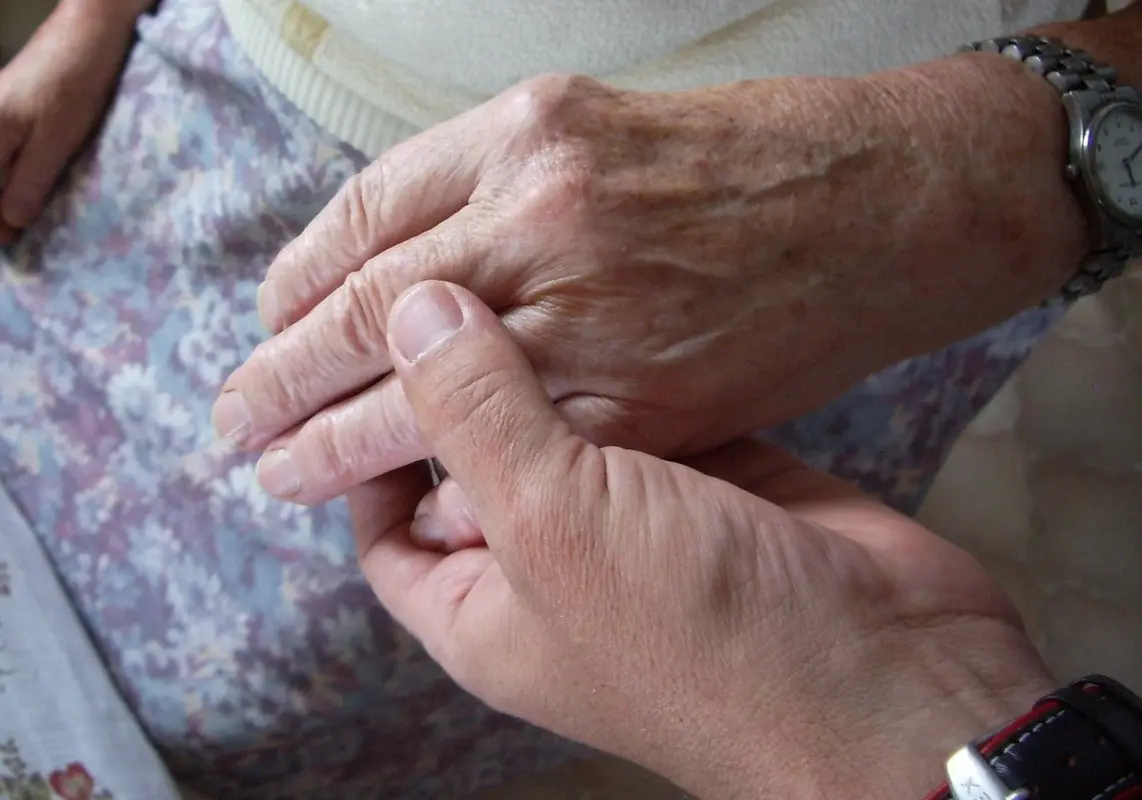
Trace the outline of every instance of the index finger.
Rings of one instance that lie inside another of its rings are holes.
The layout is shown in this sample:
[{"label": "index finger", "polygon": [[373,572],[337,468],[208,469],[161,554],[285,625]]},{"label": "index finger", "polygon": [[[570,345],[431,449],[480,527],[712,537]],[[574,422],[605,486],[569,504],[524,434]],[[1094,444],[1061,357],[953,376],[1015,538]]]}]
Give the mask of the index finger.
[{"label": "index finger", "polygon": [[338,193],[295,240],[285,247],[270,266],[257,294],[260,320],[269,332],[276,333],[305,316],[370,258],[445,221],[464,206],[475,189],[495,138],[487,135],[486,126],[492,119],[481,106],[398,144],[344,184]]}]

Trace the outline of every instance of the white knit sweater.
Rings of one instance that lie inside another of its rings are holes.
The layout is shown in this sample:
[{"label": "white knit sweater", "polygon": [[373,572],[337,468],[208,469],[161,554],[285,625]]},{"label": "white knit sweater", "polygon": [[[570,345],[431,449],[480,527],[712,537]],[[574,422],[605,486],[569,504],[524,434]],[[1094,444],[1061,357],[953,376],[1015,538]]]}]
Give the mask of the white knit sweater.
[{"label": "white knit sweater", "polygon": [[589,74],[625,88],[679,89],[746,78],[801,74],[857,74],[941,56],[967,41],[1079,15],[1087,0],[481,0],[220,0],[235,38],[273,84],[324,128],[373,156],[405,136],[463,111],[524,78],[551,70]]}]

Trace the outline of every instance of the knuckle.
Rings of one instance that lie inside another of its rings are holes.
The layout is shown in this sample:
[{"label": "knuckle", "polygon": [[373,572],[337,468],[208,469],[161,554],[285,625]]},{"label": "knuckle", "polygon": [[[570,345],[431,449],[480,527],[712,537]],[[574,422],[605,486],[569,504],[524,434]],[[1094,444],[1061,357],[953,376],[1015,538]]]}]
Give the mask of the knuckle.
[{"label": "knuckle", "polygon": [[360,459],[354,445],[359,446],[360,440],[354,441],[354,437],[348,436],[335,416],[326,414],[315,417],[306,423],[302,430],[306,442],[304,465],[305,470],[320,479],[322,483],[336,484],[355,473],[355,468]]},{"label": "knuckle", "polygon": [[386,167],[383,159],[378,159],[350,178],[338,195],[338,213],[343,222],[343,232],[354,249],[370,245],[378,226],[378,218],[381,214],[386,193]]},{"label": "knuckle", "polygon": [[[400,271],[408,274],[417,272],[424,276],[437,275],[452,275],[454,266],[464,261],[464,250],[479,244],[474,241],[467,241],[439,232],[443,229],[434,229],[418,237],[408,249],[402,252],[404,263]],[[474,238],[479,234],[474,229],[465,234]],[[394,288],[395,291],[403,290],[403,286],[398,289]]]},{"label": "knuckle", "polygon": [[242,382],[245,387],[256,387],[258,407],[265,410],[266,424],[276,424],[277,418],[293,418],[303,406],[302,399],[305,388],[303,382],[299,381],[290,366],[294,362],[289,351],[284,351],[279,345],[279,340],[272,339],[257,345],[243,370],[248,370]]},{"label": "knuckle", "polygon": [[349,274],[335,295],[334,314],[340,342],[346,359],[356,363],[361,359],[372,359],[387,350],[385,314],[382,294],[377,289],[369,273],[360,271]]},{"label": "knuckle", "polygon": [[593,154],[586,149],[575,145],[559,145],[547,149],[542,158],[532,163],[516,185],[511,200],[504,203],[499,215],[497,236],[518,238],[521,230],[543,229],[547,250],[563,251],[568,247],[578,250],[583,239],[592,236],[597,191],[595,183],[598,175]]},{"label": "knuckle", "polygon": [[[424,451],[423,437],[414,417],[406,402],[402,402],[398,404],[390,403],[383,404],[377,414],[381,422],[380,429],[384,431],[384,437],[372,436],[360,437],[365,441],[372,444],[370,450],[378,459],[388,452],[404,453]],[[368,429],[373,430],[371,423]]]},{"label": "knuckle", "polygon": [[321,243],[314,226],[310,225],[297,237],[284,246],[267,270],[266,281],[273,280],[280,295],[287,292],[291,296],[304,297],[312,293],[319,284],[318,267],[314,253],[320,251]]},{"label": "knuckle", "polygon": [[375,302],[386,310],[390,309],[403,292],[416,283],[427,279],[458,280],[462,266],[470,260],[470,251],[482,249],[480,233],[472,226],[462,238],[439,229],[433,229],[395,247],[368,262],[360,272],[371,284],[371,294]]},{"label": "knuckle", "polygon": [[558,220],[560,226],[578,231],[588,227],[590,213],[607,153],[600,145],[600,136],[605,132],[600,116],[617,92],[591,78],[572,74],[549,74],[526,80],[507,93],[505,115],[511,122],[516,150],[529,156],[521,162],[522,170],[513,183],[514,208],[508,211],[509,216],[526,219],[531,223]]},{"label": "knuckle", "polygon": [[[314,428],[306,434],[313,438],[316,454],[311,471],[325,482],[338,485],[348,480],[358,483],[397,467],[404,463],[410,453],[423,451],[422,437],[416,423],[392,404],[365,402],[349,413],[322,414],[308,422]],[[377,400],[376,395],[368,400]]]},{"label": "knuckle", "polygon": [[506,96],[509,117],[522,129],[536,131],[550,135],[565,132],[568,125],[575,121],[577,112],[582,100],[597,95],[602,88],[602,84],[586,76],[561,73],[548,73],[531,78],[519,84],[508,92]]}]

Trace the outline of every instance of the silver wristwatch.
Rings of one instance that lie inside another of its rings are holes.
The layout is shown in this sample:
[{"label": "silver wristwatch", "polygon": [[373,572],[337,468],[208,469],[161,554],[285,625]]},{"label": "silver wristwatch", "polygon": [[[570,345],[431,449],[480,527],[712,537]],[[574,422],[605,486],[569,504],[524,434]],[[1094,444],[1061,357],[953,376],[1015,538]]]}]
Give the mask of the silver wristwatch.
[{"label": "silver wristwatch", "polygon": [[1069,123],[1070,139],[1066,174],[1088,219],[1091,249],[1074,276],[1063,286],[1060,297],[1067,302],[1097,291],[1108,280],[1121,274],[1128,262],[1142,255],[1142,96],[1133,88],[1118,84],[1115,69],[1095,62],[1087,53],[1067,49],[1061,42],[1044,37],[1016,36],[988,40],[965,46],[964,51],[996,53],[1018,60],[1059,90]]}]

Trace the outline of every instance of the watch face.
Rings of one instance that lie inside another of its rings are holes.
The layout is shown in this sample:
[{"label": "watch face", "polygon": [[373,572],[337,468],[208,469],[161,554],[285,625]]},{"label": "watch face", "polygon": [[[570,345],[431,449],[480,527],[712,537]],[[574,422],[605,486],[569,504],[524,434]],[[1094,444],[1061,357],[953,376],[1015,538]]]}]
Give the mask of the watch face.
[{"label": "watch face", "polygon": [[1142,225],[1142,109],[1124,103],[1109,106],[1097,117],[1091,133],[1091,165],[1100,190],[1101,201],[1113,214]]}]

